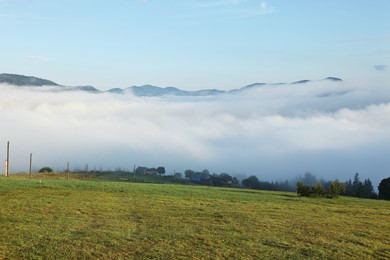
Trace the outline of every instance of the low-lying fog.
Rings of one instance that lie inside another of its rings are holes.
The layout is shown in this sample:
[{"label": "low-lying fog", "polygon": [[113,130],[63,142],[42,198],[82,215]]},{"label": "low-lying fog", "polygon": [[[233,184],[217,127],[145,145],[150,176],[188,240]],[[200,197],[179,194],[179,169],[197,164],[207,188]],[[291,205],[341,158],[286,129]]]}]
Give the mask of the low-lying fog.
[{"label": "low-lying fog", "polygon": [[282,180],[291,178],[309,171],[318,177],[345,180],[351,178],[357,171],[362,179],[370,178],[376,187],[382,178],[390,177],[390,90],[384,86],[323,81],[306,84],[290,85],[269,85],[256,88],[236,95],[228,94],[205,97],[183,97],[169,96],[154,98],[137,97],[131,94],[95,94],[84,92],[52,92],[50,88],[25,88],[1,85],[0,106],[0,137],[2,166],[6,156],[6,142],[10,140],[10,172],[27,172],[29,165],[29,153],[33,153],[33,164],[35,170],[48,165],[56,170],[64,170],[69,160],[72,169],[84,169],[87,163],[90,169],[133,169],[134,164],[150,167],[165,166],[168,174],[188,169],[199,170],[208,169],[212,172],[233,174],[257,175],[260,180]]}]

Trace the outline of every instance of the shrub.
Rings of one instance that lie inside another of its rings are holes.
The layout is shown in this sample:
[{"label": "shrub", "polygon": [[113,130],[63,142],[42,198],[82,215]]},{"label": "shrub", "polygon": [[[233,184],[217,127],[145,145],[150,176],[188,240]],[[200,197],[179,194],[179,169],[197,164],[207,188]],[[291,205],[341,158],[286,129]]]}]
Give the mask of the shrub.
[{"label": "shrub", "polygon": [[310,197],[319,197],[336,198],[342,193],[344,189],[344,185],[338,181],[334,181],[330,183],[329,188],[325,189],[320,182],[316,183],[315,185],[311,187],[304,184],[304,183],[300,181],[300,182],[297,183],[297,193],[299,196]]},{"label": "shrub", "polygon": [[310,195],[314,197],[323,197],[325,194],[326,193],[324,188],[323,187],[320,182],[317,182],[311,189],[311,193]]},{"label": "shrub", "polygon": [[331,182],[329,188],[328,187],[327,197],[330,198],[336,198],[342,193],[345,191],[345,185],[336,180],[336,181]]},{"label": "shrub", "polygon": [[306,185],[301,181],[300,180],[297,184],[297,193],[300,197],[301,196],[309,197],[311,192],[310,189],[310,187]]},{"label": "shrub", "polygon": [[40,173],[46,173],[53,172],[52,168],[48,167],[44,167],[40,169],[39,172]]}]

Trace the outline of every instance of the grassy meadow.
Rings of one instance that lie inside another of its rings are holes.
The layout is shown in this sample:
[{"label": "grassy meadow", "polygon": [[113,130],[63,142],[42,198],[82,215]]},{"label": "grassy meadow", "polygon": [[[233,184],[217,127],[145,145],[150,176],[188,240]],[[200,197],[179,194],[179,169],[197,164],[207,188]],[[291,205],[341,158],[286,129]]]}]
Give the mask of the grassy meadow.
[{"label": "grassy meadow", "polygon": [[73,178],[66,180],[65,174],[35,174],[31,180],[25,175],[14,175],[10,177],[0,177],[0,259],[40,258],[59,259],[72,258],[103,259],[259,259],[300,259],[304,258],[319,259],[390,259],[390,202],[343,197],[335,199],[299,198],[295,193],[259,191],[240,189],[168,184],[132,183],[121,177],[113,179],[105,178]]}]

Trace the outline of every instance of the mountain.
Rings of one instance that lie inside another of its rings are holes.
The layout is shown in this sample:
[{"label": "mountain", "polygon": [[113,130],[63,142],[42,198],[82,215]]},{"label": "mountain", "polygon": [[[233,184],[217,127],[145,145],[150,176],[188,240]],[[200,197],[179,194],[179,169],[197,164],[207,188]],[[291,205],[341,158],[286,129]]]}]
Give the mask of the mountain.
[{"label": "mountain", "polygon": [[[101,91],[91,86],[77,86],[75,87],[63,86],[48,80],[35,77],[12,74],[0,74],[0,84],[4,83],[17,86],[34,86],[32,87],[50,86],[59,87],[56,89],[51,90],[54,91],[59,92],[66,91],[81,91],[93,93],[106,93],[119,94],[130,93],[140,97],[153,97],[170,95],[171,96],[211,96],[225,94],[236,94],[265,86],[283,85],[290,84],[290,85],[305,84],[312,82],[318,82],[318,81],[302,80],[290,83],[278,83],[274,84],[264,83],[256,83],[245,86],[244,87],[227,91],[215,89],[207,89],[192,91],[183,90],[173,87],[166,87],[164,88],[152,85],[134,86],[126,88],[115,88],[105,91]],[[328,77],[321,80],[320,81],[342,82],[342,79],[334,77]]]},{"label": "mountain", "polygon": [[3,83],[11,85],[22,86],[59,86],[58,84],[48,80],[35,77],[31,76],[26,76],[13,74],[9,74],[3,73],[4,74],[0,74],[0,84]]},{"label": "mountain", "polygon": [[145,85],[143,86],[135,86],[127,88],[127,91],[131,91],[134,95],[139,96],[154,96],[173,95],[182,95],[187,91],[183,91],[173,87],[169,87],[163,88],[155,86],[149,85]]},{"label": "mountain", "polygon": [[32,76],[26,76],[22,75],[12,74],[2,73],[4,74],[0,74],[0,84],[5,84],[17,86],[22,87],[37,87],[50,86],[59,87],[58,91],[84,91],[93,93],[97,93],[101,92],[101,91],[91,86],[83,86],[69,87],[60,85],[52,81]]},{"label": "mountain", "polygon": [[333,77],[328,77],[322,80],[325,80],[337,82],[342,82],[343,80],[339,78]]},{"label": "mountain", "polygon": [[[338,82],[342,82],[343,80],[339,78],[333,77],[329,77],[325,78],[319,81],[327,81]],[[298,81],[290,83],[291,84],[304,84],[313,82],[317,82],[316,81],[308,80],[301,80],[299,81]]]},{"label": "mountain", "polygon": [[94,93],[100,93],[101,91],[97,89],[92,86],[78,86],[74,87],[64,87],[64,90],[73,91],[84,91]]},{"label": "mountain", "polygon": [[120,88],[113,88],[105,92],[116,94],[121,94],[125,93],[125,90]]},{"label": "mountain", "polygon": [[233,93],[231,94],[237,93],[251,89],[257,88],[260,87],[267,85],[267,83],[254,83],[243,87],[239,89],[234,89],[229,91],[229,93]]},{"label": "mountain", "polygon": [[183,90],[173,87],[168,87],[162,88],[157,86],[149,85],[144,85],[142,86],[135,86],[129,87],[125,89],[118,88],[114,88],[107,91],[106,92],[117,94],[122,94],[128,92],[132,93],[136,96],[152,97],[157,96],[173,95],[174,96],[209,96],[222,94],[227,92],[223,90],[213,89],[208,89],[193,91],[189,91]]},{"label": "mountain", "polygon": [[309,83],[312,81],[310,80],[302,80],[298,81],[290,83],[291,84],[304,84]]}]

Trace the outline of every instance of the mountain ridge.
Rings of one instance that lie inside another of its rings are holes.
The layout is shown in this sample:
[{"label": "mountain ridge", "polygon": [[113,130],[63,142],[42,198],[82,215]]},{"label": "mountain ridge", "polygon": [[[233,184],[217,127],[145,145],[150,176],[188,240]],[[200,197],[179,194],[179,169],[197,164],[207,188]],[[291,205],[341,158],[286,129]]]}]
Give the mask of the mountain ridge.
[{"label": "mountain ridge", "polygon": [[[230,90],[208,89],[203,89],[191,91],[187,90],[183,90],[172,86],[166,87],[161,87],[148,84],[140,86],[133,86],[125,88],[112,88],[106,91],[102,91],[92,86],[73,86],[75,87],[61,85],[49,80],[31,76],[27,76],[15,74],[2,73],[0,76],[0,83],[22,87],[40,87],[51,86],[60,88],[55,91],[82,91],[92,93],[108,93],[117,94],[132,93],[136,96],[145,97],[152,97],[169,95],[178,96],[213,96],[223,94],[235,94],[249,90],[265,86],[280,85],[289,85],[306,84],[310,82],[319,82],[306,79],[289,83],[255,83],[244,86],[240,88]],[[334,77],[328,77],[318,81],[323,81],[342,82],[342,79]]]},{"label": "mountain ridge", "polygon": [[29,85],[34,86],[59,86],[58,84],[52,81],[32,76],[27,76],[15,74],[3,73],[1,74],[0,75],[0,84],[2,83],[19,86],[25,86]]}]

